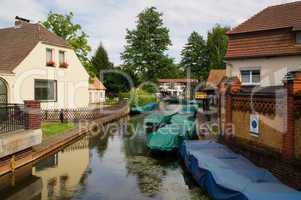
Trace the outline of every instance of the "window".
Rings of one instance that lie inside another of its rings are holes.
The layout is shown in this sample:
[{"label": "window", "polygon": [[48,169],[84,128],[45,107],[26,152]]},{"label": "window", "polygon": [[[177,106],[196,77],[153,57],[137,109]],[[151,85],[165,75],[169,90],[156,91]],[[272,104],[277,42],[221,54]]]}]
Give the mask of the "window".
[{"label": "window", "polygon": [[260,84],[260,70],[242,70],[241,73],[241,78],[242,84],[247,85],[256,85]]},{"label": "window", "polygon": [[45,80],[37,79],[39,80],[35,80],[34,86],[35,94],[35,100],[46,101],[56,101],[57,95],[57,84],[56,80]]},{"label": "window", "polygon": [[296,42],[297,44],[301,44],[301,32],[297,33],[296,34]]},{"label": "window", "polygon": [[60,64],[65,63],[65,52],[63,51],[59,51],[59,62]]},{"label": "window", "polygon": [[49,66],[54,66],[53,55],[53,49],[47,48],[46,51],[46,65]]}]

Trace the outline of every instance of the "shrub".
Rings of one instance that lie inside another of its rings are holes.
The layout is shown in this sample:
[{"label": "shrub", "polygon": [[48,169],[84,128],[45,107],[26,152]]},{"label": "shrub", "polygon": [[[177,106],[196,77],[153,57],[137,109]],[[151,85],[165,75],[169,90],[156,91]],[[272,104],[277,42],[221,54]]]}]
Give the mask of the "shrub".
[{"label": "shrub", "polygon": [[141,106],[151,102],[156,102],[156,97],[154,93],[151,93],[146,91],[142,89],[138,89],[134,88],[129,91],[130,92],[120,93],[119,97],[124,99],[126,98],[130,101],[130,105],[131,107],[136,106]]}]

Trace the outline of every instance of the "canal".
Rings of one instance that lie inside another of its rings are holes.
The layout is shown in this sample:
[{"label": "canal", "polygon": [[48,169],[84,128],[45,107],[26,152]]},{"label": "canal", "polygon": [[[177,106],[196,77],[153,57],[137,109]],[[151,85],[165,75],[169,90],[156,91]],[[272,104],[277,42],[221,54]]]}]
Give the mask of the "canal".
[{"label": "canal", "polygon": [[16,171],[15,175],[8,174],[0,178],[0,199],[27,200],[27,199],[34,200],[67,200],[72,199],[77,200],[81,199],[98,200],[201,200],[209,199],[186,172],[177,155],[168,155],[154,156],[148,150],[145,144],[145,134],[143,128],[143,115],[139,115],[131,118],[127,118],[100,128],[101,130],[99,134],[93,133],[40,161],[22,168]]}]

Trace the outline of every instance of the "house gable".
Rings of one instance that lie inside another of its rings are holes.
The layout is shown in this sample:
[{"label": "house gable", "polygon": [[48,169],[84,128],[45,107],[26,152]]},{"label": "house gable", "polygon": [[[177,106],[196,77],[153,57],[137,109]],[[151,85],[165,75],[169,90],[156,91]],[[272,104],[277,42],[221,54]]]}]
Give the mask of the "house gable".
[{"label": "house gable", "polygon": [[[78,58],[73,49],[66,48],[45,44],[43,42],[39,42],[20,64],[13,70],[14,76],[14,82],[9,84],[11,88],[14,97],[10,98],[15,102],[21,102],[27,99],[33,99],[35,96],[34,85],[36,79],[49,80],[55,80],[57,84],[57,100],[50,102],[41,102],[42,108],[47,108],[86,107],[88,104],[89,98],[88,100],[89,75]],[[46,66],[46,51],[47,47],[53,49],[53,59],[56,64],[55,66]],[[60,68],[58,64],[59,51],[64,51],[68,65],[68,68]]]},{"label": "house gable", "polygon": [[16,26],[8,28],[0,29],[0,39],[1,37],[0,44],[0,72],[8,73],[12,73],[12,72],[32,50],[40,42],[44,42],[48,44],[59,46],[72,49],[72,47],[63,39],[59,37],[53,33],[47,30],[46,28],[39,24],[34,24],[26,22],[20,21],[16,21]]}]

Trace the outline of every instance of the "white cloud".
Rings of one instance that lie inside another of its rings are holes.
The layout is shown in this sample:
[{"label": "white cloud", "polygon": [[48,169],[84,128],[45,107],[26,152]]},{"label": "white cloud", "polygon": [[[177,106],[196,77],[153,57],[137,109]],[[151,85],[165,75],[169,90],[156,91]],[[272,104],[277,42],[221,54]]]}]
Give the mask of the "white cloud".
[{"label": "white cloud", "polygon": [[120,64],[120,54],[123,50],[126,28],[134,28],[137,14],[146,7],[151,6],[156,6],[158,10],[164,13],[164,23],[170,30],[170,34],[173,45],[170,49],[169,54],[179,60],[180,56],[180,52],[190,33],[195,30],[206,36],[206,33],[211,29],[214,24],[219,23],[224,25],[235,26],[255,14],[262,9],[270,5],[288,2],[293,0],[184,0],[150,0],[146,1],[138,0],[112,0],[108,1],[102,0],[58,0],[48,1],[46,5],[44,1],[26,0],[1,0],[0,15],[0,25],[7,25],[13,18],[16,15],[27,17],[35,20],[44,19],[46,13],[51,10],[55,12],[74,12],[76,22],[80,23],[85,31],[90,35],[89,41],[94,50],[101,41],[108,51],[111,60],[117,64]]},{"label": "white cloud", "polygon": [[46,12],[47,14],[47,10],[39,1],[33,0],[20,0],[16,1],[12,0],[0,0],[0,27],[10,26],[14,25],[13,24],[15,16],[21,16],[29,19],[35,21],[39,21],[43,19],[44,19]]}]

